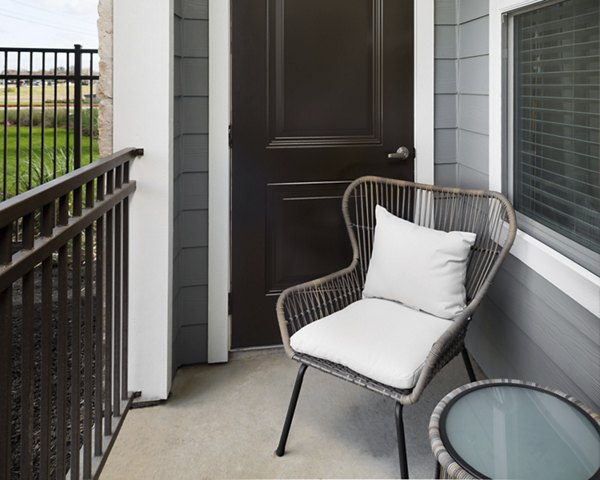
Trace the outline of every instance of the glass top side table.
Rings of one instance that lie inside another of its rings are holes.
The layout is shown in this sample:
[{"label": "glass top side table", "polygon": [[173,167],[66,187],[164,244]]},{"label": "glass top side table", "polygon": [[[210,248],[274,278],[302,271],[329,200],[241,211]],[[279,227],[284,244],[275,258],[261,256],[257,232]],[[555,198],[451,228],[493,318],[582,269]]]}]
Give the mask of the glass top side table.
[{"label": "glass top side table", "polygon": [[429,427],[430,442],[443,478],[571,479],[600,479],[600,416],[572,397],[558,391],[545,388],[533,383],[505,379],[499,380],[486,380],[469,384],[455,390],[442,399],[433,412]]}]

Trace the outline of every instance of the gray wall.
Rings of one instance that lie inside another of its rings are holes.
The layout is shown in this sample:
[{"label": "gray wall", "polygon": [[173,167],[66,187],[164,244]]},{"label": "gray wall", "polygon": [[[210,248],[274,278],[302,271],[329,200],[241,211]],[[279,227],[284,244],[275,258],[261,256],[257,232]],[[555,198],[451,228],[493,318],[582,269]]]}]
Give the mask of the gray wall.
[{"label": "gray wall", "polygon": [[458,100],[457,41],[457,19],[456,0],[436,0],[435,13],[435,143],[435,181],[441,185],[456,186],[458,174],[457,155],[458,124],[457,120]]},{"label": "gray wall", "polygon": [[486,188],[488,183],[488,98],[488,0],[436,0],[435,23],[435,173],[436,182],[443,185],[460,186],[471,188]]},{"label": "gray wall", "polygon": [[[576,396],[594,408],[600,408],[600,320],[514,257],[510,256],[494,281],[490,291],[471,324],[467,338],[468,347],[488,377],[512,377],[530,380],[561,389]],[[476,188],[488,188],[488,0],[436,0],[436,135],[435,182],[442,184]]]},{"label": "gray wall", "polygon": [[174,225],[173,252],[173,370],[182,365],[205,362],[207,357],[208,218],[208,0],[175,0],[174,35]]},{"label": "gray wall", "polygon": [[457,5],[457,79],[458,100],[457,123],[457,184],[462,187],[471,188],[487,188],[488,184],[488,51],[488,0],[458,0]]}]

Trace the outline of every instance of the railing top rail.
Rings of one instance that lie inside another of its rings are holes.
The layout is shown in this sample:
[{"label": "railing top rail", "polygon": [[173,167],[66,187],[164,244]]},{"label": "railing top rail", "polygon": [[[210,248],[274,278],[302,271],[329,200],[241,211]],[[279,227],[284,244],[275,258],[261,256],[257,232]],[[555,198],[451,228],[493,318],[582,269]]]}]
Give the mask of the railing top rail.
[{"label": "railing top rail", "polygon": [[[76,50],[73,48],[46,48],[14,47],[0,47],[0,52],[22,52],[35,53],[39,52],[54,53],[72,53]],[[82,53],[98,53],[98,49],[86,49],[82,48],[78,50]]]},{"label": "railing top rail", "polygon": [[30,213],[84,185],[96,178],[133,158],[143,155],[143,149],[137,148],[127,148],[70,172],[55,179],[0,203],[0,228],[4,228],[16,220]]},{"label": "railing top rail", "polygon": [[108,195],[102,200],[97,202],[94,207],[83,209],[82,214],[71,218],[66,225],[55,227],[52,236],[36,240],[32,248],[19,251],[13,255],[9,264],[0,266],[0,293],[7,288],[50,255],[87,227],[113,207],[134,192],[136,187],[135,182],[129,182],[115,193]]}]

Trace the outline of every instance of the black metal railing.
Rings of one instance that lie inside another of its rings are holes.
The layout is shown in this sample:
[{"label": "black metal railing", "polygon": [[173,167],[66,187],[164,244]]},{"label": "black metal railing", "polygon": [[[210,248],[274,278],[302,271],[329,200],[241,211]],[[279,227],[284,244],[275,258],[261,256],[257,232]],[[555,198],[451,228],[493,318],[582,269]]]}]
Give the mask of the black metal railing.
[{"label": "black metal railing", "polygon": [[[0,203],[0,479],[63,478],[67,475],[72,479],[97,477],[132,400],[127,381],[129,216],[129,199],[136,187],[129,174],[131,160],[144,153],[139,149],[126,149]],[[13,231],[19,229],[21,242],[15,245]]]},{"label": "black metal railing", "polygon": [[0,141],[1,171],[0,180],[0,200],[4,200],[75,169],[98,158],[98,105],[96,97],[96,84],[99,79],[97,50],[84,49],[78,44],[72,49],[18,48],[0,48]]}]

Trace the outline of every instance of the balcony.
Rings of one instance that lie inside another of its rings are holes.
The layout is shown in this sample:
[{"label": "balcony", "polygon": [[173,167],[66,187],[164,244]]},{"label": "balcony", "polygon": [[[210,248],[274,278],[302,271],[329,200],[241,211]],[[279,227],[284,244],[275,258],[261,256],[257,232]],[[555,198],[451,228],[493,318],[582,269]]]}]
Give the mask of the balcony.
[{"label": "balcony", "polygon": [[[124,2],[111,2],[111,76],[115,89],[111,131],[116,149],[134,144],[145,147],[144,159],[135,162],[129,181],[128,163],[139,151],[99,160],[89,169],[84,165],[98,157],[92,134],[73,142],[75,156],[65,149],[64,171],[83,168],[0,207],[0,478],[81,478],[293,478],[304,477],[397,478],[398,456],[393,420],[394,402],[311,369],[306,377],[284,459],[274,456],[297,368],[279,349],[231,353],[231,322],[248,310],[229,306],[232,268],[243,269],[242,282],[259,269],[231,260],[232,226],[231,144],[243,136],[243,129],[231,130],[231,19],[229,2],[211,0]],[[415,0],[415,61],[404,64],[416,81],[414,126],[419,165],[414,170],[416,181],[468,188],[502,190],[501,37],[505,5],[521,6],[518,0],[479,2]],[[520,231],[518,240],[469,328],[468,347],[481,367],[476,376],[523,378],[560,389],[597,409],[600,404],[599,359],[600,278]],[[418,404],[405,410],[410,477],[432,477],[435,461],[427,437],[427,425],[435,405],[448,391],[469,381],[460,359],[455,359],[438,374]],[[47,166],[41,162],[39,178],[50,180],[64,173],[55,151],[31,144],[32,114],[22,124],[9,120],[20,107],[5,100],[5,117],[26,140],[14,149],[23,180],[10,189],[4,181],[3,200],[37,185],[35,164],[24,162],[34,151],[53,155]],[[95,123],[95,77],[73,97]],[[279,201],[308,197],[310,181],[291,182],[300,193],[280,189],[273,197]],[[328,201],[338,220],[341,180],[330,191],[313,196]],[[41,73],[49,92],[64,89],[62,73]],[[598,141],[586,141],[590,163],[597,160]],[[597,112],[582,112],[593,121],[586,129],[597,134]],[[312,225],[315,232],[334,223],[325,217]],[[78,133],[85,123],[86,114],[72,117]],[[48,136],[60,127],[50,112]],[[597,89],[593,95],[583,110],[597,106]],[[240,195],[242,204],[266,204]],[[10,130],[0,133],[5,152]],[[271,326],[277,328],[267,316],[253,315]],[[14,84],[28,98],[33,90]],[[496,36],[493,42],[468,41]],[[21,80],[25,70],[10,74]],[[271,290],[270,301],[282,289]]]}]

